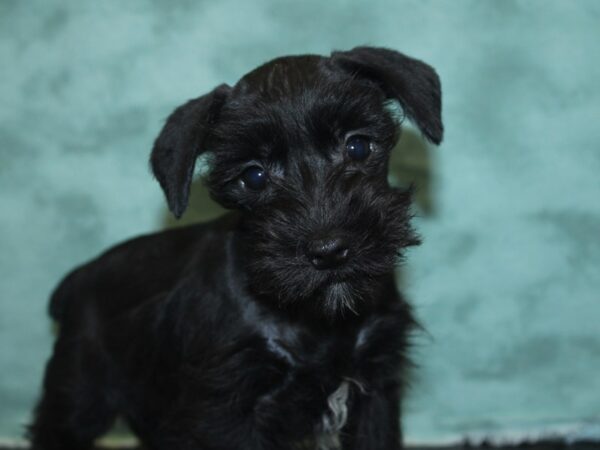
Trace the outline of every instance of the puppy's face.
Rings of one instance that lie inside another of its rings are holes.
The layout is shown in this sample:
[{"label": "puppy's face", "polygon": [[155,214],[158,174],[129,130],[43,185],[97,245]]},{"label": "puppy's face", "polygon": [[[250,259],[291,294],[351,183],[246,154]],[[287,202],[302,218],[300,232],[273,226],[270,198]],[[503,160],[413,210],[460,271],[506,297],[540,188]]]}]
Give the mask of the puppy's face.
[{"label": "puppy's face", "polygon": [[391,271],[403,247],[416,243],[409,224],[410,193],[389,187],[387,180],[389,155],[398,137],[398,125],[385,105],[392,99],[400,102],[406,115],[414,119],[428,138],[436,142],[441,140],[441,123],[439,119],[439,86],[434,71],[424,64],[389,50],[362,48],[329,57],[309,56],[279,58],[247,74],[232,88],[220,86],[207,96],[191,101],[174,112],[156,142],[152,157],[153,167],[175,214],[179,216],[185,207],[195,159],[201,151],[210,151],[210,169],[207,181],[212,196],[223,205],[243,212],[243,242],[251,287],[258,293],[282,303],[297,302],[331,314],[356,309],[377,284],[375,280]]}]

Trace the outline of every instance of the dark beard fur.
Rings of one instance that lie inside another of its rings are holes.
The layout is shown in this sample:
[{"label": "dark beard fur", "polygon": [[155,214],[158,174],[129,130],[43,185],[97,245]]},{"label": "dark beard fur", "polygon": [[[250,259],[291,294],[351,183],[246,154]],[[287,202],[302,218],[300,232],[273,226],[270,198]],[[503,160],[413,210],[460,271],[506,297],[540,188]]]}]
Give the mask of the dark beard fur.
[{"label": "dark beard fur", "polygon": [[[246,220],[247,239],[246,248],[250,255],[248,267],[250,286],[258,293],[270,298],[282,308],[297,303],[304,308],[313,306],[327,315],[334,315],[356,312],[361,302],[368,301],[378,287],[378,280],[383,276],[390,273],[402,258],[402,249],[420,243],[410,225],[410,204],[413,191],[391,188],[385,183],[355,174],[342,174],[332,178],[326,189],[316,192],[309,189],[302,192],[286,192],[275,205],[254,211]],[[315,236],[331,230],[344,234],[351,245],[351,258],[345,266],[335,270],[316,270],[307,259],[304,253],[305,242]]]}]

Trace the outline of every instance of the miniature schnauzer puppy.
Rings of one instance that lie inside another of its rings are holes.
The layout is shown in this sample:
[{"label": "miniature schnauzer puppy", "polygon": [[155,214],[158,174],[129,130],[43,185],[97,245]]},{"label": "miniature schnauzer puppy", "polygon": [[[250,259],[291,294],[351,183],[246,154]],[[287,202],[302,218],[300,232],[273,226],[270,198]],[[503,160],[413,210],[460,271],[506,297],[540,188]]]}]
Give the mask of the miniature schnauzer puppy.
[{"label": "miniature schnauzer puppy", "polygon": [[96,437],[107,431],[117,416],[123,417],[146,448],[156,450],[280,450],[296,448],[386,450],[401,449],[400,398],[407,379],[409,335],[416,325],[410,307],[396,290],[394,269],[405,248],[419,242],[409,225],[411,192],[388,185],[388,160],[399,135],[400,120],[388,103],[399,103],[405,116],[414,122],[428,140],[438,144],[442,138],[440,82],[434,70],[425,63],[385,48],[360,47],[323,56],[312,55],[281,57],[264,64],[241,78],[233,87],[224,84],[178,107],[168,118],[151,151],[151,166],[175,217],[186,210],[196,159],[204,153],[209,167],[205,182],[213,199],[233,211],[212,222],[142,236],[116,246],[70,273],[54,291],[49,312],[61,325],[52,356],[47,365],[42,396],[29,432],[34,450],[70,450],[91,448]]}]

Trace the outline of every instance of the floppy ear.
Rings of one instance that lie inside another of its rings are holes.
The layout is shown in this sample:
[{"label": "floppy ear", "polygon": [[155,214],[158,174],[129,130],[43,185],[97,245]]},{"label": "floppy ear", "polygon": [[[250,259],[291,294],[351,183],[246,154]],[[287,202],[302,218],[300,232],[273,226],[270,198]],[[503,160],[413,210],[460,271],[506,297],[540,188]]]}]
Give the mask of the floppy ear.
[{"label": "floppy ear", "polygon": [[443,135],[443,126],[441,118],[441,88],[439,79],[434,69],[425,63],[389,49],[372,47],[357,47],[349,51],[332,53],[331,58],[337,65],[352,74],[369,79],[379,85],[388,97],[399,101],[408,117],[416,124],[427,138],[436,144],[441,142]]},{"label": "floppy ear", "polygon": [[195,163],[198,155],[205,151],[204,144],[207,136],[218,115],[221,108],[225,102],[231,88],[223,83],[205,96],[190,100],[176,109],[168,118],[162,130],[154,143],[150,159],[151,168],[165,194],[171,212],[179,219],[187,207]]}]

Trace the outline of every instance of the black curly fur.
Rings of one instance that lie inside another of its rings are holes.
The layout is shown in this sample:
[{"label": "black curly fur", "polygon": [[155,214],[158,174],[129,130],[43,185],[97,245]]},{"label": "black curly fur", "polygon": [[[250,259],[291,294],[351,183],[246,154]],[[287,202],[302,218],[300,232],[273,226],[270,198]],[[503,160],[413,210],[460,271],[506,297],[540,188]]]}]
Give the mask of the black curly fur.
[{"label": "black curly fur", "polygon": [[[347,52],[335,52],[332,57],[304,56],[275,59],[246,75],[233,88],[225,85],[174,110],[155,143],[150,162],[174,215],[180,216],[186,208],[195,160],[200,153],[210,151],[210,171],[205,181],[214,199],[234,211],[212,222],[140,237],[116,246],[68,275],[54,292],[49,311],[60,323],[60,333],[46,370],[43,392],[29,433],[35,450],[64,450],[89,448],[94,439],[106,431],[118,414],[124,417],[147,448],[165,450],[291,449],[331,431],[323,417],[333,408],[327,398],[342,385],[351,387],[339,405],[346,413],[339,437],[324,440],[330,448],[385,450],[400,448],[400,402],[408,365],[409,335],[416,325],[408,305],[396,290],[393,270],[408,246],[419,243],[409,224],[411,192],[390,187],[387,181],[389,155],[400,129],[384,105],[394,99],[434,143],[441,140],[439,80],[430,66],[390,50],[364,47]],[[347,258],[340,267],[319,267],[307,255],[310,244],[323,236],[344,239]],[[345,141],[351,133],[369,137],[372,152],[364,161],[354,161],[346,154]],[[266,187],[259,191],[248,190],[239,178],[250,165],[259,165],[269,174]]]}]

